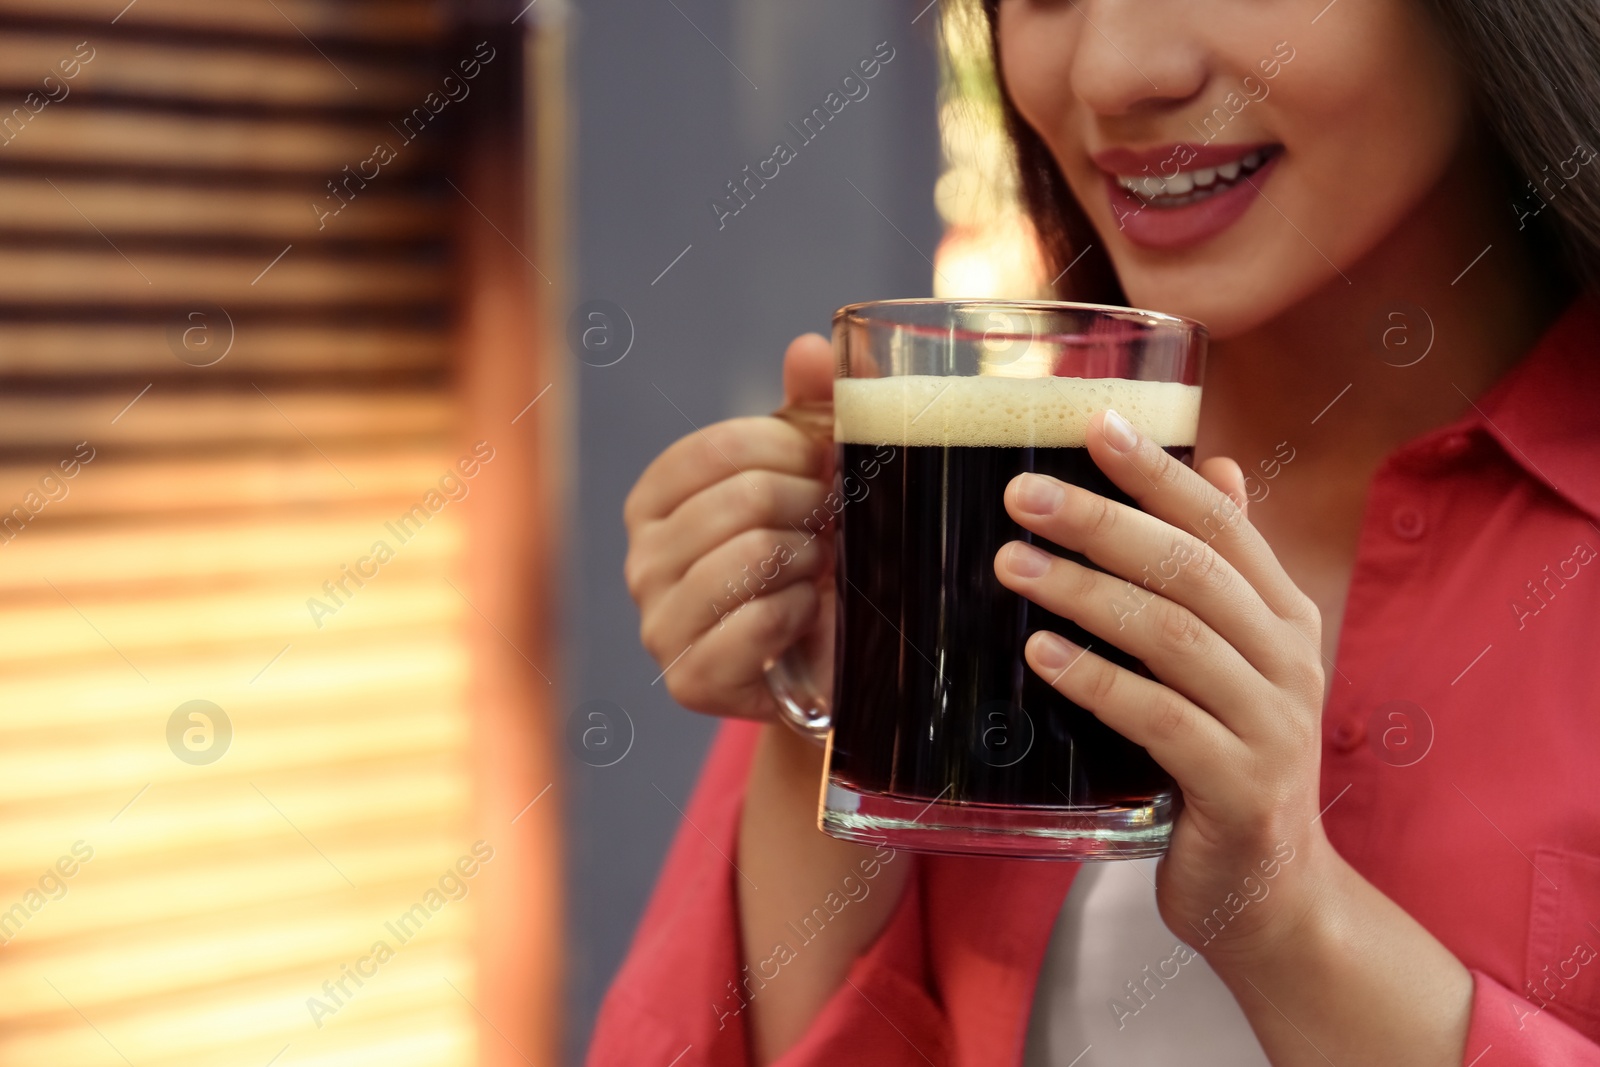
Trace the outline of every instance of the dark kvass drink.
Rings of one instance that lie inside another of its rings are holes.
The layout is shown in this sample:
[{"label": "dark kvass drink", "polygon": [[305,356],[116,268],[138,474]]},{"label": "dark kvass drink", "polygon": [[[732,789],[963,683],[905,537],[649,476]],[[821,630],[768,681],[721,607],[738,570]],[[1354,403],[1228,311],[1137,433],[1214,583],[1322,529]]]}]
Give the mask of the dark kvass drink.
[{"label": "dark kvass drink", "polygon": [[[1189,385],[1116,379],[898,376],[836,381],[835,412],[840,474],[871,468],[874,474],[838,515],[836,697],[829,763],[829,788],[947,804],[1076,808],[1170,804],[1176,793],[1172,779],[1140,748],[1061,695],[1027,665],[1022,652],[1028,635],[1045,628],[1128,668],[1144,672],[1142,664],[1106,642],[1003,587],[993,572],[996,553],[1008,540],[1023,539],[1082,563],[1088,561],[1022,529],[1004,511],[1003,492],[1011,479],[1024,471],[1043,473],[1131,505],[1094,463],[1084,445],[1088,413],[1113,407],[1178,458],[1190,462],[1200,389]],[[1123,610],[1132,613],[1152,594],[1130,588]]]}]

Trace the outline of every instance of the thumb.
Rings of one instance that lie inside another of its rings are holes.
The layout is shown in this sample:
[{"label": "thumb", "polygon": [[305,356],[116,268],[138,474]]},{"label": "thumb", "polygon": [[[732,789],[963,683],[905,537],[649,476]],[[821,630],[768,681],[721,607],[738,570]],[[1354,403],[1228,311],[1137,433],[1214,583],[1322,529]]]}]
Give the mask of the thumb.
[{"label": "thumb", "polygon": [[802,431],[811,442],[817,477],[831,483],[834,451],[832,445],[833,418],[831,410],[834,374],[834,364],[831,342],[817,333],[807,333],[793,340],[784,355],[784,404],[774,415],[784,419]]},{"label": "thumb", "polygon": [[796,338],[785,351],[783,375],[785,407],[801,404],[831,402],[835,369],[832,347],[828,339],[817,333],[807,333]]},{"label": "thumb", "polygon": [[1201,462],[1197,469],[1204,479],[1232,499],[1240,508],[1242,513],[1247,517],[1249,502],[1242,470],[1237,462],[1228,457],[1211,457]]}]

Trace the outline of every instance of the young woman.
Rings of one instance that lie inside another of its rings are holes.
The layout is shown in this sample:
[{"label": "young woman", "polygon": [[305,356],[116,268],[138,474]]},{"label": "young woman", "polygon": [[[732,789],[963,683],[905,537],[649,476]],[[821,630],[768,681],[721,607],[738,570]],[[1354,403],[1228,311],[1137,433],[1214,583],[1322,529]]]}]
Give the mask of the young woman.
[{"label": "young woman", "polygon": [[[723,618],[724,581],[770,556],[828,491],[829,451],[780,418],[732,419],[675,443],[647,468],[627,501],[627,584],[642,608],[642,635],[679,703],[733,720],[722,730],[634,945],[605,1005],[590,1055],[592,1064],[1361,1064],[1600,1065],[1600,534],[1600,317],[1587,292],[1600,256],[1600,23],[1584,0],[1333,0],[986,0],[1000,81],[1029,203],[1066,297],[1143,306],[1201,319],[1212,334],[1194,471],[1175,464],[1110,411],[1091,422],[1090,453],[1139,510],[1029,475],[1004,486],[1004,507],[1020,525],[1093,560],[1109,574],[1009,545],[993,561],[999,581],[1145,661],[1156,680],[1142,679],[1045,633],[1029,642],[1029,664],[1063,693],[1148,750],[1178,781],[1186,804],[1160,865],[1036,863],[875,851],[822,836],[814,826],[821,751],[775,722],[761,666],[816,624],[830,562],[825,539],[803,546],[764,593]],[[1122,630],[1105,607],[1144,564],[1184,545],[1193,561]],[[825,339],[808,334],[788,348],[783,377],[790,400],[827,399],[832,365]],[[1192,534],[1213,513],[1238,519],[1206,544]]]}]

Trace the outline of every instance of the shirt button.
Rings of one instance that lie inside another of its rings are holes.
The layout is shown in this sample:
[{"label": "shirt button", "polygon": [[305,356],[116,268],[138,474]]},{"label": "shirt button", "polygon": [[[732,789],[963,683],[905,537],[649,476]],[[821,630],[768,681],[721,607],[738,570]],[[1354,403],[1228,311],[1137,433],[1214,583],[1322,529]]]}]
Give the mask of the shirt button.
[{"label": "shirt button", "polygon": [[1405,540],[1416,540],[1422,536],[1425,528],[1425,520],[1421,510],[1407,504],[1396,509],[1392,516],[1392,527],[1396,535]]},{"label": "shirt button", "polygon": [[1331,734],[1330,739],[1335,749],[1341,752],[1348,753],[1361,746],[1366,736],[1366,727],[1360,720],[1346,720],[1337,724]]},{"label": "shirt button", "polygon": [[1472,446],[1472,440],[1465,433],[1453,433],[1442,439],[1437,446],[1437,455],[1442,459],[1450,460],[1458,458],[1470,450]]}]

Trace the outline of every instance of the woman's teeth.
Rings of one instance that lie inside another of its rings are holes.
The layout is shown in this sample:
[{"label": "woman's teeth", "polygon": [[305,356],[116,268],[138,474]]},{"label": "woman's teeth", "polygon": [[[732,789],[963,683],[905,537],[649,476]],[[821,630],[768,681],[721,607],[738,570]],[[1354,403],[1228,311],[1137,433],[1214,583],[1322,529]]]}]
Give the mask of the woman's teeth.
[{"label": "woman's teeth", "polygon": [[1252,150],[1237,160],[1216,166],[1180,171],[1171,177],[1137,176],[1117,176],[1119,185],[1146,203],[1158,207],[1178,207],[1199,201],[1232,187],[1240,178],[1259,169],[1274,153],[1270,150]]}]

